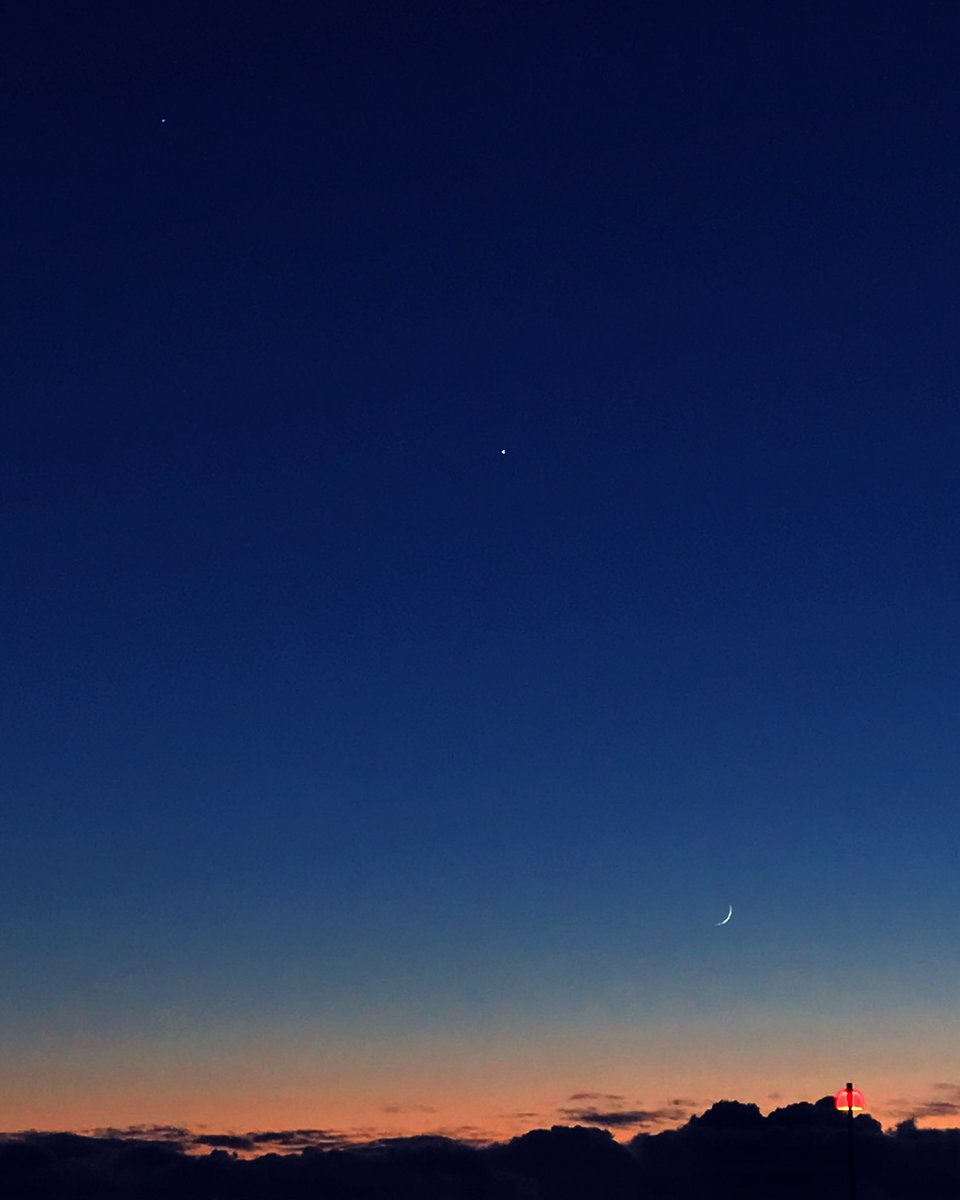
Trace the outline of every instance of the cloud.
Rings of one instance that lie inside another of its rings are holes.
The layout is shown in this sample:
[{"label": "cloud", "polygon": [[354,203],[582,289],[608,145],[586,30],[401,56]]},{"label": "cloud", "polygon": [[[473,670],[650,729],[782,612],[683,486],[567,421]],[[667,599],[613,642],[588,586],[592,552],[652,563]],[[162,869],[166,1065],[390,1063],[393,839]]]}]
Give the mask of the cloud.
[{"label": "cloud", "polygon": [[378,1151],[404,1149],[412,1147],[460,1145],[466,1147],[489,1146],[494,1140],[493,1135],[477,1126],[464,1124],[464,1125],[442,1127],[417,1134],[404,1134],[379,1136],[363,1144],[354,1143],[350,1149],[360,1152],[371,1149]]},{"label": "cloud", "polygon": [[674,1121],[686,1115],[684,1110],[673,1107],[649,1110],[643,1109],[615,1109],[604,1112],[591,1106],[583,1108],[564,1108],[557,1110],[565,1117],[576,1122],[607,1127],[626,1127],[645,1126],[661,1124],[667,1121]]},{"label": "cloud", "polygon": [[247,1135],[255,1142],[271,1142],[288,1145],[342,1144],[344,1135],[334,1134],[326,1130],[312,1129],[298,1129],[282,1131],[262,1131]]},{"label": "cloud", "polygon": [[[756,1129],[765,1121],[757,1104],[723,1100],[714,1104],[701,1115],[692,1117],[690,1124],[715,1130]],[[806,1111],[807,1106],[796,1105],[791,1107],[792,1119],[804,1122],[810,1120]],[[776,1114],[782,1110],[773,1110]]]},{"label": "cloud", "polygon": [[255,1144],[251,1138],[234,1135],[210,1134],[197,1136],[194,1140],[195,1145],[205,1145],[213,1147],[223,1147],[240,1150],[250,1150],[254,1148]]},{"label": "cloud", "polygon": [[950,1117],[960,1114],[960,1103],[953,1101],[930,1100],[925,1102],[913,1105],[910,1110],[909,1116],[914,1119],[920,1119],[926,1117]]},{"label": "cloud", "polygon": [[687,1115],[688,1107],[694,1102],[677,1099],[669,1101],[667,1107],[659,1108],[626,1107],[626,1098],[621,1094],[600,1092],[583,1091],[570,1094],[568,1101],[590,1102],[558,1108],[557,1112],[565,1119],[577,1123],[612,1128],[648,1127],[681,1120]]},{"label": "cloud", "polygon": [[[356,1139],[344,1133],[321,1129],[305,1128],[307,1129],[260,1131],[250,1132],[244,1135],[210,1135],[197,1136],[194,1140],[195,1144],[204,1144],[230,1146],[231,1142],[223,1139],[234,1137],[236,1143],[243,1142],[250,1144],[246,1147],[235,1144],[233,1148],[240,1149],[257,1147],[262,1152],[265,1146],[284,1150],[324,1149],[341,1148],[355,1143]],[[210,1141],[212,1136],[220,1140]]]},{"label": "cloud", "polygon": [[913,1121],[927,1117],[932,1118],[948,1118],[960,1116],[960,1084],[945,1082],[933,1082],[930,1087],[938,1094],[921,1100],[912,1100],[900,1097],[887,1100],[883,1111],[899,1118]]},{"label": "cloud", "polygon": [[928,1101],[928,1105],[935,1107],[938,1112],[924,1115],[953,1115],[960,1112],[960,1084],[945,1082],[934,1082],[932,1087],[938,1092],[947,1094],[937,1099]]},{"label": "cloud", "polygon": [[[613,1200],[668,1196],[673,1200],[698,1200],[706,1195],[736,1196],[740,1200],[802,1200],[843,1190],[848,1119],[834,1109],[832,1097],[785,1105],[764,1116],[756,1104],[724,1099],[672,1129],[648,1129],[681,1113],[680,1104],[657,1109],[629,1108],[604,1093],[577,1093],[567,1112],[577,1123],[535,1129],[504,1142],[491,1142],[477,1126],[461,1126],[415,1137],[358,1139],[338,1132],[314,1129],[208,1132],[159,1125],[104,1129],[98,1137],[69,1132],[0,1134],[0,1195],[35,1200],[60,1200],[64,1195],[109,1196],[111,1200],[248,1200],[287,1195],[317,1195],[332,1200],[361,1195],[389,1195],[392,1200],[420,1200],[425,1194],[443,1200],[470,1194],[488,1200],[574,1200],[591,1195]],[[897,1200],[960,1195],[960,1130],[919,1129],[911,1119],[885,1133],[877,1120],[864,1113],[852,1122],[861,1194]],[[957,1106],[960,1084],[936,1084],[926,1105]],[[620,1144],[604,1126],[639,1129],[629,1141]]]},{"label": "cloud", "polygon": [[177,1126],[149,1124],[120,1127],[98,1127],[84,1132],[100,1138],[148,1138],[152,1140],[167,1140],[179,1142],[190,1140],[193,1135],[189,1129]]}]

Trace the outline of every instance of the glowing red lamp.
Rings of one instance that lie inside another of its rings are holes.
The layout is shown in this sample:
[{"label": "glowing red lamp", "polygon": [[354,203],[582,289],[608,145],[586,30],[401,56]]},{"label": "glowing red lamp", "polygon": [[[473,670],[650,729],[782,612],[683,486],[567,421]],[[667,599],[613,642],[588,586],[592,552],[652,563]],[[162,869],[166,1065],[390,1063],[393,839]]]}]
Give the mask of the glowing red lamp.
[{"label": "glowing red lamp", "polygon": [[847,1083],[845,1087],[837,1092],[834,1097],[836,1110],[854,1113],[863,1111],[864,1105],[864,1098],[861,1091],[853,1087],[852,1083]]}]

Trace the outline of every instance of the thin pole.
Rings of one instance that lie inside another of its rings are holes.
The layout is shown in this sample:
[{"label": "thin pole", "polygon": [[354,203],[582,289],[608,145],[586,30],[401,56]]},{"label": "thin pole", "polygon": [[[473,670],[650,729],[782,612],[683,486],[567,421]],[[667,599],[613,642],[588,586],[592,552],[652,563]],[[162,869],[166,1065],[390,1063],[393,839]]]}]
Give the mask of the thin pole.
[{"label": "thin pole", "polygon": [[853,1085],[849,1081],[846,1085],[847,1093],[848,1119],[848,1173],[849,1189],[848,1194],[849,1200],[856,1200],[856,1178],[855,1173],[854,1138]]}]

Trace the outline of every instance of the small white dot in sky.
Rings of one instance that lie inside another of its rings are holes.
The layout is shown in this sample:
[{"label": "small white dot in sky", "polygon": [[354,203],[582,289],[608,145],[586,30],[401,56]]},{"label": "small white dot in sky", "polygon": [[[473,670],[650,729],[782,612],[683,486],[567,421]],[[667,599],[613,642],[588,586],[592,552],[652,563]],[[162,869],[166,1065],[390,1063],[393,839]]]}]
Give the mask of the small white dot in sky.
[{"label": "small white dot in sky", "polygon": [[161,118],[161,123],[166,123],[166,118]]},{"label": "small white dot in sky", "polygon": [[501,449],[500,453],[502,454],[500,455],[505,455],[506,453],[506,449]]}]

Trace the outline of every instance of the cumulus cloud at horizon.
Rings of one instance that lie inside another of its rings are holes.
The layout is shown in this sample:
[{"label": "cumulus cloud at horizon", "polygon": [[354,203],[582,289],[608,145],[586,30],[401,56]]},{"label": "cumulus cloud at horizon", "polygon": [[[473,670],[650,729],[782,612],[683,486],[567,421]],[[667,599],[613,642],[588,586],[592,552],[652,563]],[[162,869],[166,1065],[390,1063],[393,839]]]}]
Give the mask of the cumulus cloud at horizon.
[{"label": "cumulus cloud at horizon", "polygon": [[[846,1164],[847,1119],[835,1110],[832,1097],[783,1105],[764,1116],[756,1103],[722,1099],[673,1129],[648,1129],[684,1110],[679,1099],[663,1109],[635,1107],[620,1093],[572,1092],[563,1110],[576,1124],[555,1124],[497,1142],[472,1125],[413,1136],[368,1136],[365,1141],[342,1131],[311,1128],[215,1133],[164,1124],[101,1128],[94,1134],[28,1131],[0,1134],[0,1192],[28,1200],[50,1200],[68,1194],[109,1195],[117,1200],[161,1200],[174,1193],[182,1200],[261,1198],[316,1192],[332,1200],[363,1194],[408,1200],[428,1194],[441,1200],[477,1193],[495,1200],[545,1200],[601,1194],[612,1200],[639,1195],[691,1200],[722,1187],[746,1200],[775,1193],[784,1200],[835,1191]],[[864,1191],[892,1200],[915,1200],[916,1195],[953,1195],[960,1191],[960,1129],[919,1129],[913,1114],[886,1132],[874,1117],[863,1113],[854,1120],[858,1172]],[[915,1108],[918,1114],[960,1104],[960,1085],[938,1082]],[[611,1129],[639,1128],[628,1141],[616,1141]]]},{"label": "cumulus cloud at horizon", "polygon": [[[22,1129],[18,1131],[0,1131],[0,1144],[21,1139],[45,1137],[81,1137],[104,1141],[164,1143],[188,1153],[205,1148],[261,1153],[298,1152],[306,1148],[330,1149],[389,1144],[417,1137],[440,1137],[472,1144],[492,1145],[518,1135],[486,1132],[474,1125],[438,1126],[414,1134],[367,1128],[338,1129],[304,1128],[281,1130],[210,1130],[204,1123],[192,1127],[154,1122],[123,1126],[97,1126],[69,1129]],[[675,1130],[735,1104],[761,1112],[757,1105],[730,1100],[715,1101],[698,1116],[693,1111],[698,1102],[690,1097],[672,1097],[660,1106],[646,1107],[639,1098],[631,1101],[621,1093],[585,1089],[571,1093],[550,1114],[531,1110],[499,1113],[500,1119],[546,1121],[551,1128],[556,1125],[555,1116],[562,1118],[562,1123],[620,1130],[632,1127],[667,1126]],[[921,1098],[886,1097],[876,1111],[893,1119],[884,1125],[888,1132],[906,1123],[960,1116],[960,1083],[937,1081],[928,1084],[930,1091]],[[426,1103],[407,1104],[383,1103],[378,1110],[387,1115],[414,1114],[425,1116],[437,1114],[437,1107]],[[770,1110],[770,1118],[808,1102],[798,1101]],[[768,1093],[767,1100],[781,1100],[780,1092]]]}]

